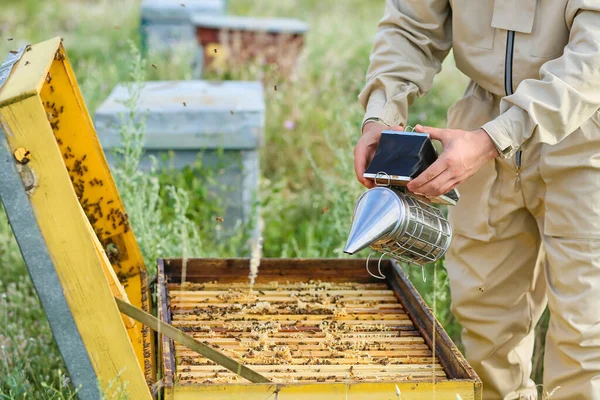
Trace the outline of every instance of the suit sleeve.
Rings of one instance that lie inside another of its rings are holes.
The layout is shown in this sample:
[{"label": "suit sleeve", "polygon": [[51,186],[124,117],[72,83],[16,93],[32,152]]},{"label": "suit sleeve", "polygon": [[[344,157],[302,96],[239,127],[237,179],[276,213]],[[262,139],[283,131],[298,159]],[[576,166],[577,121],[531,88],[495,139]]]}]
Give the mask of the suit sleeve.
[{"label": "suit sleeve", "polygon": [[363,122],[370,118],[378,118],[388,125],[406,125],[408,107],[416,96],[422,96],[430,89],[434,77],[441,69],[441,63],[450,50],[452,41],[451,12],[448,0],[386,0],[385,14],[378,26],[378,31],[370,58],[366,85],[359,95],[359,99],[366,112]]},{"label": "suit sleeve", "polygon": [[503,98],[500,105],[501,113],[495,120],[489,122],[482,127],[490,136],[503,157],[507,158],[512,156],[524,142],[533,137],[535,141],[551,145],[559,142],[580,127],[600,109],[600,2],[596,0],[574,0],[569,2],[566,11],[566,20],[570,29],[569,44],[565,47],[563,55],[542,65],[539,79],[530,79],[522,81],[513,95]]}]

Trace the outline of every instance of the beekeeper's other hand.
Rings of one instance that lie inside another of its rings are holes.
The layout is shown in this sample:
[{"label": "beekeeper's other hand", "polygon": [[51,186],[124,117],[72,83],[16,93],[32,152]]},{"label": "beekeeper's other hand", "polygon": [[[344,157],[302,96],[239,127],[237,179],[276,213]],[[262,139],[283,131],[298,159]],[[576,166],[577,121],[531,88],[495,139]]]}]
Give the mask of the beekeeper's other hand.
[{"label": "beekeeper's other hand", "polygon": [[441,141],[444,151],[434,163],[407,185],[408,189],[414,193],[430,197],[439,196],[453,189],[474,174],[488,161],[500,155],[499,154],[492,140],[484,129],[480,129],[473,131],[467,131],[455,129],[442,129],[417,125],[415,131],[429,134],[431,138]]}]

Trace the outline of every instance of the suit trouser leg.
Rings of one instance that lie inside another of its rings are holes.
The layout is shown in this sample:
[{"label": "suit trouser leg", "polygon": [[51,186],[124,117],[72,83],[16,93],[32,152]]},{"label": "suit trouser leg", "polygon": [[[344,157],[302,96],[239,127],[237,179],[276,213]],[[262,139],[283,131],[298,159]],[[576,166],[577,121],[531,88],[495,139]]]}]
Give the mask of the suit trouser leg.
[{"label": "suit trouser leg", "polygon": [[[493,166],[485,167],[479,174],[491,174],[490,179],[480,175],[468,184],[475,186],[472,191],[468,186],[463,192],[467,196],[461,198],[463,208],[457,208],[452,217],[455,227],[460,227],[446,258],[452,297],[452,311],[463,327],[463,339],[467,358],[483,381],[484,399],[536,399],[536,388],[530,377],[534,338],[534,328],[546,305],[545,288],[545,276],[539,260],[541,240],[536,219],[527,208],[522,192],[515,192],[515,170],[508,160],[495,160]],[[494,180],[488,193],[479,194],[479,199],[475,197],[489,179]],[[488,206],[488,212],[474,214],[473,209],[481,210]],[[489,198],[489,204],[482,203]]]},{"label": "suit trouser leg", "polygon": [[600,156],[600,113],[562,141],[554,145],[541,145],[540,157],[537,163],[540,177],[545,188],[543,195],[543,212],[537,213],[538,226],[543,235],[543,246],[546,250],[545,269],[550,322],[546,340],[546,348],[544,364],[544,387],[549,393],[556,389],[551,400],[600,400]]},{"label": "suit trouser leg", "polygon": [[544,244],[547,249],[547,261],[546,265],[548,305],[551,313],[549,329],[547,334],[544,367],[544,387],[547,392],[554,392],[551,400],[600,400],[600,240],[587,240],[545,236]]}]

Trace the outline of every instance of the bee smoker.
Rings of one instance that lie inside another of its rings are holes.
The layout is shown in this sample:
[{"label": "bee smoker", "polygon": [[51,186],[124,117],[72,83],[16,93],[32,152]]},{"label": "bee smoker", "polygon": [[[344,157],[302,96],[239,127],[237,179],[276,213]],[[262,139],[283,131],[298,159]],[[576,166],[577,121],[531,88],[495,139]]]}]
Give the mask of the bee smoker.
[{"label": "bee smoker", "polygon": [[364,176],[373,179],[377,186],[368,190],[360,196],[355,206],[351,230],[344,251],[348,254],[353,254],[369,246],[375,251],[392,257],[400,261],[421,266],[438,260],[444,255],[450,244],[452,237],[452,230],[448,221],[434,204],[455,205],[459,197],[459,193],[455,190],[435,198],[425,198],[409,192],[405,187],[408,182],[429,167],[438,157],[428,135],[414,132],[383,131],[376,153]]}]

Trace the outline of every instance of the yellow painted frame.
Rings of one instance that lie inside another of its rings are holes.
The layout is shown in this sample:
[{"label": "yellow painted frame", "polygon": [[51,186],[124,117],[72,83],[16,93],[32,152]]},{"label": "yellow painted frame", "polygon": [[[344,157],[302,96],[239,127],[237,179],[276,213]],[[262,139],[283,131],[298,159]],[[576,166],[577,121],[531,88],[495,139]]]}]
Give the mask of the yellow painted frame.
[{"label": "yellow painted frame", "polygon": [[[441,382],[415,382],[411,385],[409,381],[398,382],[352,383],[333,383],[263,384],[207,385],[203,386],[199,385],[190,386],[180,385],[165,390],[165,400],[220,400],[224,399],[237,400],[263,400],[267,399],[288,400],[315,400],[319,399],[336,400],[406,400],[430,400],[434,398],[440,400],[477,400],[481,398],[474,392],[474,386],[472,381],[461,381],[456,380]],[[401,395],[397,396],[396,387],[401,387]]]},{"label": "yellow painted frame", "polygon": [[[112,294],[126,296],[133,305],[149,310],[149,302],[146,269],[116,187],[111,177],[106,161],[60,38],[55,38],[30,47],[25,53],[0,91],[0,118],[11,152],[23,147],[28,153],[29,162],[19,167],[33,178],[33,188],[27,191],[41,232],[55,267],[75,323],[102,388],[122,386],[131,399],[151,399],[148,385],[154,377],[153,346],[149,330],[138,323],[125,319],[130,328],[126,329]],[[111,290],[109,283],[113,268],[127,294],[113,281]]]}]

